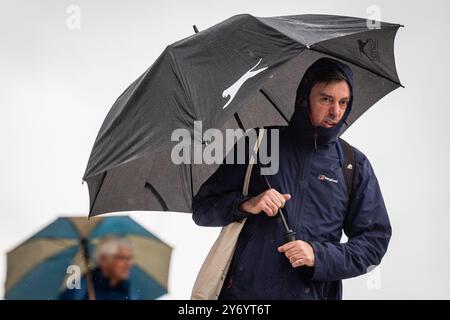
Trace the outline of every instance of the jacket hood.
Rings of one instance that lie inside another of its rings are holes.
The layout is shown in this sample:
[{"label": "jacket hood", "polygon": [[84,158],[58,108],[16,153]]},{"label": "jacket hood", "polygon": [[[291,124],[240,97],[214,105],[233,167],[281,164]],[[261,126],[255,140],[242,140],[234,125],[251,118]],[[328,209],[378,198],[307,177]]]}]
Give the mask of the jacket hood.
[{"label": "jacket hood", "polygon": [[[288,126],[289,129],[302,144],[316,143],[322,145],[333,143],[335,142],[344,123],[351,111],[353,99],[353,73],[349,66],[334,59],[328,58],[320,58],[311,65],[306,71],[297,89],[295,104],[295,109]],[[350,88],[351,96],[346,110],[343,117],[337,124],[330,128],[318,126],[313,126],[310,120],[309,113],[310,109],[309,96],[312,86],[312,75],[317,73],[327,68],[338,68],[344,75]]]}]

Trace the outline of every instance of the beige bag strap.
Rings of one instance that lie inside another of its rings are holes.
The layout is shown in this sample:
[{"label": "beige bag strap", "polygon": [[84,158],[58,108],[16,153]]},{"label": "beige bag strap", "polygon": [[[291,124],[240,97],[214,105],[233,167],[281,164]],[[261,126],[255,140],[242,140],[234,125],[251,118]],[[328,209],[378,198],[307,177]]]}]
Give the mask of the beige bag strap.
[{"label": "beige bag strap", "polygon": [[254,152],[251,156],[249,160],[249,164],[248,164],[244,180],[243,189],[242,193],[246,196],[248,195],[248,191],[251,174],[253,167],[254,164],[256,160],[254,156],[255,155],[256,155],[259,148],[261,144],[264,134],[265,129],[260,127],[260,131],[257,138],[254,148]]}]

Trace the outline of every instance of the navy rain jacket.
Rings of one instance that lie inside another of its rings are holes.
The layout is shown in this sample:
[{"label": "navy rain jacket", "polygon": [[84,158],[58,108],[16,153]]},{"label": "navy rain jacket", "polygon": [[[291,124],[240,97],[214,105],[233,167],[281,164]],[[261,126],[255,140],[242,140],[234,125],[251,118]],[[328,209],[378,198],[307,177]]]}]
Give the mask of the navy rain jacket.
[{"label": "navy rain jacket", "polygon": [[[280,165],[277,174],[268,176],[271,186],[281,193],[290,193],[292,197],[283,208],[289,225],[296,233],[296,239],[307,241],[314,248],[315,266],[293,268],[284,254],[276,250],[283,242],[283,229],[279,215],[269,218],[264,212],[256,215],[238,210],[239,203],[268,189],[256,165],[253,169],[249,189],[249,196],[242,196],[242,187],[246,168],[246,164],[221,164],[217,171],[203,184],[193,201],[193,220],[200,226],[223,226],[246,217],[248,218],[240,234],[234,255],[219,299],[342,299],[342,279],[358,276],[369,271],[371,267],[379,264],[387,249],[391,234],[391,226],[377,179],[369,161],[363,153],[355,148],[356,168],[352,197],[348,200],[347,188],[341,166],[343,159],[343,151],[337,136],[351,109],[353,94],[342,120],[331,128],[313,127],[309,119],[309,94],[311,87],[310,73],[317,68],[336,66],[344,73],[352,90],[354,77],[349,67],[333,59],[323,58],[318,60],[309,67],[298,86],[295,110],[289,125],[281,128],[279,134]],[[348,238],[347,243],[340,243],[343,230]],[[330,179],[320,179],[319,175],[324,175]]]}]

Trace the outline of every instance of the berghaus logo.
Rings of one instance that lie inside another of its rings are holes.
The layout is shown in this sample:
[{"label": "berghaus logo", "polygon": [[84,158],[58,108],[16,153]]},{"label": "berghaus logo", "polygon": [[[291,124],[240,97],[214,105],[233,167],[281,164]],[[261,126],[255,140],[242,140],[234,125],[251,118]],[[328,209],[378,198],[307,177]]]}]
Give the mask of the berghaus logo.
[{"label": "berghaus logo", "polygon": [[331,178],[326,176],[322,174],[321,173],[318,177],[319,180],[323,181],[327,180],[326,181],[334,182],[332,183],[338,183],[338,180],[336,179]]}]

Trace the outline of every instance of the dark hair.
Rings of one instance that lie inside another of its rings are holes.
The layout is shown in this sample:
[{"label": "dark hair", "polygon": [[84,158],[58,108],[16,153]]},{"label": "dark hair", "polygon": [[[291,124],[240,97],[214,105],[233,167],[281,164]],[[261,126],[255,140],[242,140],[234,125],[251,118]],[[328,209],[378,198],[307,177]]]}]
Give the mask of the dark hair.
[{"label": "dark hair", "polygon": [[315,84],[321,83],[325,83],[328,84],[332,82],[346,81],[348,84],[348,81],[346,77],[341,70],[337,67],[328,65],[327,67],[317,69],[312,72],[310,76],[310,86],[311,90],[312,88]]},{"label": "dark hair", "polygon": [[351,69],[347,65],[343,64],[336,60],[329,58],[320,58],[313,63],[306,71],[301,80],[297,89],[297,93],[295,102],[296,106],[308,105],[309,98],[309,94],[313,86],[319,83],[323,83],[328,84],[332,82],[336,82],[345,81],[349,86],[351,92],[352,90],[353,74]]}]

